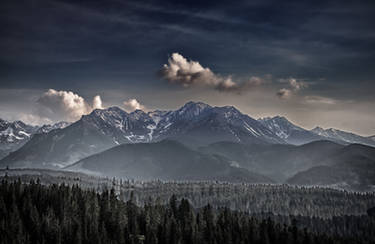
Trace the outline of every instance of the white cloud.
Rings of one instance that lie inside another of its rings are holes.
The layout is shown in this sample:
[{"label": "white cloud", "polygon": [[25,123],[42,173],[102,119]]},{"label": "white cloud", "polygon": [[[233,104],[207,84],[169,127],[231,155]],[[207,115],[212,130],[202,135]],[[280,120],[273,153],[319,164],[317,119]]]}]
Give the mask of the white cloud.
[{"label": "white cloud", "polygon": [[145,110],[145,106],[141,105],[136,99],[130,99],[128,100],[123,102],[123,106],[124,108],[127,112],[131,112],[135,110]]},{"label": "white cloud", "polygon": [[280,89],[276,94],[279,98],[283,99],[287,99],[291,97],[292,93],[292,91],[288,89],[284,88]]},{"label": "white cloud", "polygon": [[234,82],[231,76],[223,77],[214,73],[208,68],[204,68],[200,63],[196,61],[188,60],[184,57],[178,53],[173,53],[168,60],[168,64],[164,64],[164,65],[160,72],[163,78],[164,78],[171,83],[176,84],[182,85],[183,87],[200,86],[212,87],[213,88],[223,92],[229,92],[240,93],[260,85],[263,83],[263,79],[256,77],[251,77],[248,81],[237,83],[239,82]]},{"label": "white cloud", "polygon": [[288,79],[280,79],[280,82],[284,83],[288,83],[288,84],[290,88],[283,88],[279,90],[276,94],[279,98],[286,99],[290,98],[294,92],[295,93],[296,93],[305,88],[309,85],[302,81],[296,81],[298,80],[294,78],[290,78]]},{"label": "white cloud", "polygon": [[50,119],[45,117],[41,117],[37,115],[33,114],[29,114],[23,113],[24,114],[20,114],[18,118],[20,120],[27,124],[33,125],[37,125],[52,124],[55,122]]},{"label": "white cloud", "polygon": [[336,104],[336,100],[330,98],[319,96],[305,96],[304,101],[308,104],[319,104],[328,105],[332,105]]},{"label": "white cloud", "polygon": [[292,78],[288,79],[288,81],[290,85],[294,91],[298,91],[308,86],[307,85],[307,84],[301,81],[297,81],[295,78]]},{"label": "white cloud", "polygon": [[47,92],[43,93],[41,97],[37,100],[38,108],[38,116],[42,118],[47,118],[52,121],[59,121],[63,120],[68,121],[75,121],[79,119],[82,115],[90,113],[93,109],[98,108],[102,108],[102,104],[100,96],[95,96],[93,100],[93,105],[88,104],[83,97],[76,94],[71,91],[57,91],[53,89],[49,89]]},{"label": "white cloud", "polygon": [[103,109],[101,97],[98,95],[96,95],[93,99],[92,105],[93,109]]}]

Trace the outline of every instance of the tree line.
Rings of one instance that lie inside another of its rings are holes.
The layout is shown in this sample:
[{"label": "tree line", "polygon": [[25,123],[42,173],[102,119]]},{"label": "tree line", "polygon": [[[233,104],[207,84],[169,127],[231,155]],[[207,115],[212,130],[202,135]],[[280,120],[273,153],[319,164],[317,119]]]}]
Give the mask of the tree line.
[{"label": "tree line", "polygon": [[270,212],[276,215],[288,216],[289,215],[298,216],[298,215],[328,219],[339,216],[350,215],[360,216],[367,215],[367,210],[375,206],[375,192],[354,192],[321,187],[308,187],[287,185],[235,183],[212,181],[168,181],[168,182],[156,180],[152,181],[142,181],[126,180],[111,178],[104,178],[68,172],[45,170],[35,170],[34,174],[28,174],[21,175],[23,170],[10,170],[11,175],[3,178],[9,181],[13,181],[20,178],[22,182],[28,183],[31,180],[40,179],[42,184],[59,184],[78,185],[84,189],[95,189],[98,193],[110,188],[114,188],[120,199],[127,202],[133,194],[135,204],[142,206],[151,197],[159,204],[166,204],[172,195],[176,195],[178,199],[186,198],[196,208],[200,208],[210,203],[214,207],[227,207],[231,209],[253,214]]},{"label": "tree line", "polygon": [[24,184],[20,181],[10,182],[3,180],[0,186],[0,243],[130,243],[171,244],[178,243],[185,244],[206,243],[210,244],[223,243],[287,244],[291,243],[296,244],[325,243],[329,244],[354,243],[374,243],[370,240],[356,237],[342,237],[320,233],[314,233],[305,228],[300,228],[297,218],[289,224],[277,222],[270,217],[257,217],[244,212],[230,210],[226,207],[220,208],[213,207],[209,204],[195,209],[187,199],[179,199],[173,194],[166,204],[160,204],[150,197],[141,207],[135,203],[134,194],[126,201],[121,201],[113,188],[99,192],[94,190],[85,190],[76,185],[70,186],[62,184],[43,185],[38,182],[32,181],[28,184]]}]

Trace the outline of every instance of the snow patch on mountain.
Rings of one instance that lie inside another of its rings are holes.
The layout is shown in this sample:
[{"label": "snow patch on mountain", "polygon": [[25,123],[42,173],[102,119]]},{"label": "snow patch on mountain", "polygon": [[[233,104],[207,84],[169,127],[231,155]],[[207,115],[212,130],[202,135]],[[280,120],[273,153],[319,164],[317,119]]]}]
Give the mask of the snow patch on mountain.
[{"label": "snow patch on mountain", "polygon": [[321,140],[325,139],[321,137],[290,122],[284,117],[280,116],[271,117],[261,118],[257,120],[269,129],[281,139],[290,144],[299,145],[308,143],[314,141]]},{"label": "snow patch on mountain", "polygon": [[152,141],[153,137],[152,138],[155,128],[156,130],[157,124],[150,124],[152,125],[148,125],[147,128],[151,131],[148,133],[149,139],[149,141]]},{"label": "snow patch on mountain", "polygon": [[68,122],[62,121],[54,124],[50,124],[44,125],[38,129],[36,133],[47,133],[51,131],[52,130],[58,129],[62,129],[70,125],[72,123]]},{"label": "snow patch on mountain", "polygon": [[27,137],[30,137],[32,135],[29,133],[27,133],[23,131],[21,131],[18,133]]},{"label": "snow patch on mountain", "polygon": [[199,115],[207,109],[211,108],[211,106],[201,102],[191,102],[193,101],[186,103],[183,107],[178,110],[177,113],[180,115],[187,114],[190,116],[197,116]]},{"label": "snow patch on mountain", "polygon": [[16,148],[20,145],[21,145],[28,141],[38,128],[38,127],[27,125],[20,121],[11,122],[0,119],[0,148],[5,148],[9,149]]},{"label": "snow patch on mountain", "polygon": [[249,126],[247,122],[244,122],[245,126],[244,127],[255,136],[257,137],[262,136],[257,132],[250,126]]}]

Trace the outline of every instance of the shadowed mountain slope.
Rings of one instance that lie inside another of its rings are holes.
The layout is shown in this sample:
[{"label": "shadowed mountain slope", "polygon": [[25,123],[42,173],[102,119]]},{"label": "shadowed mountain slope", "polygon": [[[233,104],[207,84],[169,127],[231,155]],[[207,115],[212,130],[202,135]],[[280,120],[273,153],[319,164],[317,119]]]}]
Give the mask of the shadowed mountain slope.
[{"label": "shadowed mountain slope", "polygon": [[231,166],[231,162],[224,157],[208,155],[192,150],[180,143],[168,140],[154,143],[124,144],[110,149],[101,153],[93,155],[79,161],[71,166],[67,167],[68,170],[97,172],[104,175],[145,180],[150,179],[175,180],[217,180],[235,182],[269,183],[273,182],[268,178],[258,174],[252,173],[247,170]]}]

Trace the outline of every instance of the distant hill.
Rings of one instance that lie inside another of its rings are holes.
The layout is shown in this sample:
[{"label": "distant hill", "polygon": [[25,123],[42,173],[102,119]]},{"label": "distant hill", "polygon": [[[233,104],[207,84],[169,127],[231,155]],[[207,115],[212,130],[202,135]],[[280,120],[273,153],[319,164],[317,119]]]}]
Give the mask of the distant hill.
[{"label": "distant hill", "polygon": [[199,148],[202,152],[214,155],[219,155],[232,160],[232,163],[256,173],[264,175],[280,183],[286,183],[300,185],[315,185],[328,186],[342,189],[366,191],[375,191],[375,148],[359,144],[353,144],[345,146],[328,141],[316,141],[301,146],[285,145],[249,145],[226,142],[215,143],[205,147]]},{"label": "distant hill", "polygon": [[298,173],[289,179],[286,183],[302,185],[323,185],[345,189],[358,190],[375,190],[375,148],[358,144],[351,144],[351,145],[344,147],[333,154],[327,157],[322,160],[322,166],[313,167],[305,171]]},{"label": "distant hill", "polygon": [[235,182],[269,183],[273,182],[269,178],[232,165],[231,162],[223,157],[203,154],[190,149],[182,144],[177,142],[168,140],[155,143],[123,144],[110,149],[101,153],[93,155],[79,161],[73,165],[66,168],[68,170],[87,172],[94,172],[109,176],[147,180],[153,179],[172,180],[215,180]]},{"label": "distant hill", "polygon": [[328,141],[316,141],[301,146],[287,145],[249,145],[227,142],[214,143],[206,147],[200,148],[200,151],[207,153],[220,155],[232,160],[240,166],[251,171],[266,175],[278,182],[283,182],[288,178],[299,172],[310,168],[317,165],[322,165],[323,159],[341,149],[344,146]]}]

